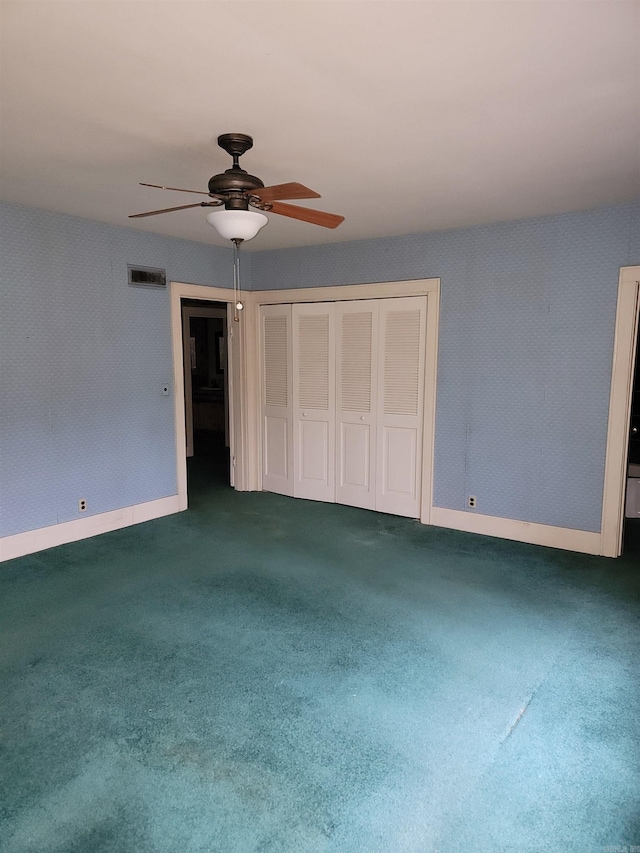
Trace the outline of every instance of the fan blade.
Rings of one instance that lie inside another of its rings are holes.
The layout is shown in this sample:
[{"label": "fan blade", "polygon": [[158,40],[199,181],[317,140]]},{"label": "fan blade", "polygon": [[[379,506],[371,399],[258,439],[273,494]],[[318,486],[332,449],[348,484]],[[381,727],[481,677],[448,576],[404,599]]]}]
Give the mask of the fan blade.
[{"label": "fan blade", "polygon": [[345,220],[343,216],[333,214],[313,209],[278,202],[274,202],[269,212],[279,214],[325,227],[330,228],[335,228]]},{"label": "fan blade", "polygon": [[160,185],[155,185],[147,183],[140,182],[140,185],[150,187],[157,188],[174,191],[194,193],[200,194],[209,195],[209,193],[202,191],[198,191],[186,189],[168,187]]},{"label": "fan blade", "polygon": [[288,183],[261,188],[252,193],[260,198],[263,202],[269,202],[284,199],[297,199],[320,198],[321,195],[297,182]]},{"label": "fan blade", "polygon": [[150,216],[190,208],[211,206],[204,202],[194,204],[184,205],[151,211],[133,215],[129,215],[129,218],[138,218]]}]

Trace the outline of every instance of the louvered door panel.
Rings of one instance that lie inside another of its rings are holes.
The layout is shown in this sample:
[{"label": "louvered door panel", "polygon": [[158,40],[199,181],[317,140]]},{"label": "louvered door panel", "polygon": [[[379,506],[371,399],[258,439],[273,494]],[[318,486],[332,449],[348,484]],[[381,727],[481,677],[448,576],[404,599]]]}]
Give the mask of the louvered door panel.
[{"label": "louvered door panel", "polygon": [[412,310],[385,310],[384,355],[384,414],[414,416],[418,415],[420,374],[420,312],[418,308]]},{"label": "louvered door panel", "polygon": [[336,304],[337,371],[336,502],[371,509],[375,508],[376,384],[377,302],[372,300],[353,302],[345,302]]},{"label": "louvered door panel", "polygon": [[315,304],[297,304],[292,306],[294,363],[295,373],[293,386],[294,468],[294,496],[333,502],[335,498],[335,306],[332,302]]},{"label": "louvered door panel", "polygon": [[293,451],[292,420],[292,364],[291,305],[277,305],[261,307],[262,382],[263,458],[263,489],[281,494],[293,495],[293,476],[292,455]]},{"label": "louvered door panel", "polygon": [[379,308],[378,346],[379,367],[378,372],[377,438],[376,469],[377,473],[375,506],[379,511],[419,518],[421,481],[426,310],[426,297],[409,297],[397,299],[381,300]]}]

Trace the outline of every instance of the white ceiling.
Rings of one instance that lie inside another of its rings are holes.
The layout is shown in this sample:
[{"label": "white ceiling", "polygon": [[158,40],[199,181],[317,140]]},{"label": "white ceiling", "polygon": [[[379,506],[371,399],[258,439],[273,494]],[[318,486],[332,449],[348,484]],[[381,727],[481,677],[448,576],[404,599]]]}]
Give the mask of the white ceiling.
[{"label": "white ceiling", "polygon": [[138,186],[139,181],[205,190],[209,177],[231,166],[230,157],[215,144],[219,133],[244,132],[254,136],[254,147],[240,163],[267,184],[298,181],[320,192],[323,199],[297,203],[345,215],[346,221],[335,231],[275,216],[248,248],[260,250],[435,230],[589,208],[626,201],[640,195],[640,3],[565,0],[441,2],[274,0],[153,0],[1,2],[1,152],[0,195],[5,200],[223,246],[200,208],[134,221],[127,214],[193,202],[197,197]]}]

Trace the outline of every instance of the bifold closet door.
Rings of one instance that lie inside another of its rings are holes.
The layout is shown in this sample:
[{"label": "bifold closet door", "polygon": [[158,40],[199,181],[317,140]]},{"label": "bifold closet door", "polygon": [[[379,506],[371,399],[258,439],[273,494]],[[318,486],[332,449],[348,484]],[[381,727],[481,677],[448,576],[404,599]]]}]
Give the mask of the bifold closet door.
[{"label": "bifold closet door", "polygon": [[378,304],[374,299],[354,302],[336,303],[336,348],[337,352],[336,377],[337,386],[336,463],[336,502],[375,510],[376,494],[376,464],[377,372]]},{"label": "bifold closet door", "polygon": [[414,518],[420,517],[427,301],[426,296],[330,303],[265,306],[261,309],[263,376],[263,489],[309,499],[341,503]]},{"label": "bifold closet door", "polygon": [[294,496],[329,502],[335,502],[335,305],[331,303],[297,304],[292,305],[294,379],[293,384],[293,402]]},{"label": "bifold closet door", "polygon": [[376,492],[376,510],[418,519],[420,513],[425,366],[425,349],[427,296],[379,300],[378,333]]},{"label": "bifold closet door", "polygon": [[293,495],[292,370],[292,338],[291,305],[261,306],[260,320],[261,328],[262,379],[262,455],[263,471],[262,486],[264,490],[286,495]]}]

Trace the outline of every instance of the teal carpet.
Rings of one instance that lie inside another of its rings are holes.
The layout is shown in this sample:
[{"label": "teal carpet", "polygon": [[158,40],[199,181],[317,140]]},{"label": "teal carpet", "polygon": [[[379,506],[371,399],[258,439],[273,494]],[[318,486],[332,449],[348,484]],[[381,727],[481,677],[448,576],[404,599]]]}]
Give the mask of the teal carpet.
[{"label": "teal carpet", "polygon": [[236,493],[219,481],[219,459],[197,459],[190,473],[190,511],[0,565],[1,692],[0,697],[0,849],[5,853],[308,853],[468,853],[563,851],[580,853],[640,844],[640,534],[631,530],[627,554],[617,562],[421,526],[412,520],[259,493]]}]

